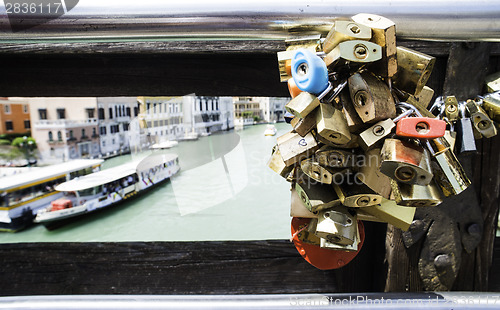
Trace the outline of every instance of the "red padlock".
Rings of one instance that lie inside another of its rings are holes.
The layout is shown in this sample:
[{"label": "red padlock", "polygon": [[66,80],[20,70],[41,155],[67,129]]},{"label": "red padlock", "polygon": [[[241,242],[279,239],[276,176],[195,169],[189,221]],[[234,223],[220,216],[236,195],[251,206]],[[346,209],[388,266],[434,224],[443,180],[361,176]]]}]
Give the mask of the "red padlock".
[{"label": "red padlock", "polygon": [[297,86],[293,78],[291,78],[286,82],[288,83],[288,87],[289,91],[291,97],[294,98],[302,92]]},{"label": "red padlock", "polygon": [[398,136],[414,138],[423,139],[432,139],[445,136],[446,127],[446,122],[442,120],[436,118],[420,117],[405,117],[397,122],[396,129],[396,135]]},{"label": "red padlock", "polygon": [[306,261],[315,267],[322,270],[336,269],[344,266],[354,259],[362,248],[365,237],[363,222],[358,221],[358,226],[360,238],[360,241],[358,245],[358,250],[354,252],[350,252],[338,250],[324,249],[319,246],[303,242],[297,236],[297,232],[305,227],[312,220],[309,218],[302,218],[292,217],[291,230],[294,244],[297,250]]}]

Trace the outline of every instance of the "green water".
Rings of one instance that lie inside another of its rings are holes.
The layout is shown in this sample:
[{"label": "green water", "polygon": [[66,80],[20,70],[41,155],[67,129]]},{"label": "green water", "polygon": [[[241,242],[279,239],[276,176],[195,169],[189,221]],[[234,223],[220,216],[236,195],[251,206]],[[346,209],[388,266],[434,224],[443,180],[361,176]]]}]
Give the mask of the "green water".
[{"label": "green water", "polygon": [[[277,136],[269,137],[263,136],[266,125],[257,125],[248,127],[243,130],[220,133],[194,141],[179,142],[179,145],[167,151],[179,155],[181,171],[169,181],[136,199],[85,217],[53,231],[49,231],[39,225],[17,233],[0,233],[0,243],[24,242],[119,241],[187,241],[284,239],[290,236],[289,202],[290,198],[289,184],[268,168],[266,164],[277,137],[290,129],[288,124],[276,124],[278,131]],[[124,163],[136,157],[148,156],[146,153],[119,156],[108,160],[103,165],[104,169]]]}]

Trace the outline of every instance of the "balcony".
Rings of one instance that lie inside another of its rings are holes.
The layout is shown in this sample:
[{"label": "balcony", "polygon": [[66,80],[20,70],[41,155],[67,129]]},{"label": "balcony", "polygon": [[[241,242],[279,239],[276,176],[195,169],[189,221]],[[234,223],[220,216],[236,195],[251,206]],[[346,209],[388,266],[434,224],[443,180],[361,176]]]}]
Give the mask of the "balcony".
[{"label": "balcony", "polygon": [[97,118],[90,118],[92,119],[80,120],[70,120],[66,119],[50,120],[40,120],[32,125],[34,129],[62,129],[80,127],[93,126],[97,125]]}]

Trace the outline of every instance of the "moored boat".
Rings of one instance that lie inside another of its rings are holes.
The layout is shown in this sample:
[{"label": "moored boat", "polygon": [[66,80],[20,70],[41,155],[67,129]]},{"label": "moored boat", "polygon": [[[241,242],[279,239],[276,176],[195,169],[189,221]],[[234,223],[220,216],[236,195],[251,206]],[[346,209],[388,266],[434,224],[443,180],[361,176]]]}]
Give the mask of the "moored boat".
[{"label": "moored boat", "polygon": [[60,184],[55,189],[60,192],[65,193],[63,197],[56,200],[52,201],[51,205],[38,213],[35,219],[35,223],[40,223],[49,228],[56,226],[58,222],[93,212],[119,203],[147,190],[159,184],[168,179],[179,171],[178,159],[177,155],[171,154],[155,154],[149,156],[144,159],[135,161],[78,178],[71,181]]},{"label": "moored boat", "polygon": [[61,183],[68,181],[74,178],[98,171],[103,160],[99,159],[94,160],[88,159],[78,159],[59,164],[27,170],[21,173],[0,178],[0,231],[7,231],[12,232],[20,230],[32,224],[34,218],[39,211],[47,207],[55,199],[62,197],[62,193],[56,191],[54,187]]},{"label": "moored boat", "polygon": [[164,141],[157,143],[153,144],[150,148],[150,149],[157,150],[168,149],[178,145],[178,142],[176,141],[166,140],[168,141]]},{"label": "moored boat", "polygon": [[275,126],[273,125],[267,125],[265,130],[264,133],[265,136],[272,136],[276,135],[277,130]]}]

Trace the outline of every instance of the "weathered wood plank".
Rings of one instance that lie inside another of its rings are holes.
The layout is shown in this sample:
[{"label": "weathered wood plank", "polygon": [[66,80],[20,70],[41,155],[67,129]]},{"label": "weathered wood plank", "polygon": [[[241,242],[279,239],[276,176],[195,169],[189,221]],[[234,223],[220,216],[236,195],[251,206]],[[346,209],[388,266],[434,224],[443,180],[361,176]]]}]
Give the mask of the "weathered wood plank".
[{"label": "weathered wood plank", "polygon": [[340,270],[321,271],[308,264],[297,252],[293,244],[287,240],[214,242],[76,243],[0,244],[0,291],[2,296],[22,295],[71,294],[259,294],[282,293],[367,292],[383,291],[383,277],[383,248],[385,225],[367,223],[367,244],[352,263]]}]

